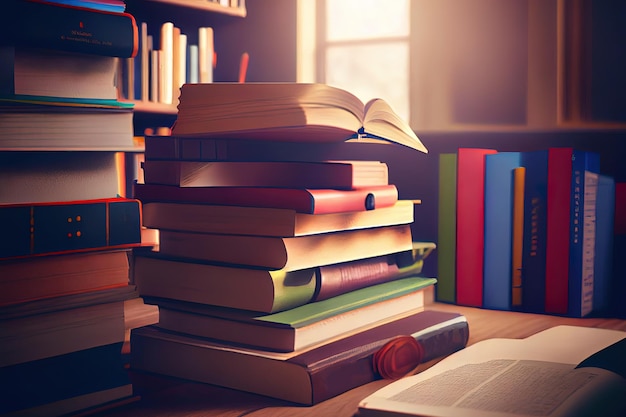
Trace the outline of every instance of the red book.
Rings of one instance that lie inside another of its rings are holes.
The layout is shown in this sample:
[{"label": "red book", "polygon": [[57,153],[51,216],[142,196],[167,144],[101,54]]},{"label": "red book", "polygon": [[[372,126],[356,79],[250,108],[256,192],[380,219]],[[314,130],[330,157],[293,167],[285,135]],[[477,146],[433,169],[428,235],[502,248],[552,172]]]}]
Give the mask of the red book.
[{"label": "red book", "polygon": [[485,155],[496,153],[496,150],[473,148],[459,148],[457,159],[457,189],[456,272],[456,304],[478,307],[482,307],[484,253],[484,201]]},{"label": "red book", "polygon": [[570,228],[570,210],[572,179],[572,164],[573,148],[549,148],[548,153],[547,199],[546,230],[546,263],[545,286],[545,312],[555,314],[566,314],[568,310],[568,286],[569,264]]},{"label": "red book", "polygon": [[395,185],[362,188],[354,190],[270,188],[262,187],[182,187],[152,184],[134,184],[134,197],[145,203],[157,201],[199,203],[236,206],[278,208],[293,209],[300,213],[317,214],[323,214],[365,210],[371,210],[375,208],[393,206],[398,200],[398,191]]},{"label": "red book", "polygon": [[[421,361],[405,365],[413,369],[419,364],[454,352],[465,347],[469,334],[468,324],[464,316],[454,313],[428,310],[399,319],[336,341],[306,350],[287,353],[281,353],[241,348],[241,347],[164,331],[152,326],[133,330],[131,337],[131,368],[164,374],[261,394],[302,404],[313,405],[356,387],[381,378],[373,365],[375,352],[388,352],[393,349],[380,349],[392,340],[402,335],[411,335],[422,348]],[[400,363],[406,358],[397,357]]]}]

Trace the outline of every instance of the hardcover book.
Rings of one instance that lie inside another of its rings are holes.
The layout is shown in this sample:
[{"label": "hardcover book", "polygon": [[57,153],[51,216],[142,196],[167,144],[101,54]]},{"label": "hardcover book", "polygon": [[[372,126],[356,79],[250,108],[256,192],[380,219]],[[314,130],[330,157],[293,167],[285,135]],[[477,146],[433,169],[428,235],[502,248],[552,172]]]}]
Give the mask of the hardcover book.
[{"label": "hardcover book", "polygon": [[113,12],[58,4],[37,0],[8,0],[4,6],[10,12],[1,14],[0,21],[0,40],[5,45],[17,45],[72,52],[125,58],[132,57],[137,53],[138,31],[134,17],[130,14],[125,12]]},{"label": "hardcover book", "polygon": [[409,277],[359,289],[320,301],[308,303],[294,308],[275,313],[267,314],[166,300],[144,300],[159,306],[159,320],[158,327],[168,330],[263,349],[287,352],[327,342],[335,338],[343,337],[349,333],[374,326],[386,320],[405,315],[409,312],[424,309],[424,289],[434,284],[436,280],[432,278]]},{"label": "hardcover book", "polygon": [[184,203],[149,202],[143,205],[143,226],[150,228],[206,233],[292,237],[346,230],[351,230],[413,223],[413,201],[400,200],[393,206],[369,210],[323,214],[314,214],[298,213],[294,210],[257,207],[223,206],[215,205],[199,205]]},{"label": "hardcover book", "polygon": [[436,286],[436,299],[441,302],[456,303],[456,224],[457,206],[456,199],[457,177],[457,153],[446,153],[439,156],[438,179],[438,237],[437,248],[438,282]]},{"label": "hardcover book", "polygon": [[402,252],[378,257],[359,259],[354,261],[292,271],[287,269],[271,270],[238,266],[227,266],[167,257],[156,252],[141,249],[134,251],[133,277],[141,296],[166,298],[196,303],[270,313],[286,310],[313,301],[318,301],[371,285],[377,284],[420,273],[425,259],[435,247],[427,242],[415,242],[413,252]]},{"label": "hardcover book", "polygon": [[209,204],[233,206],[277,208],[294,210],[299,213],[318,214],[336,213],[367,210],[392,206],[398,201],[398,191],[395,185],[389,185],[377,187],[369,187],[352,190],[289,188],[259,187],[182,187],[152,184],[144,184],[136,183],[134,187],[133,196],[145,204],[151,202],[171,202]]},{"label": "hardcover book", "polygon": [[489,154],[496,154],[496,150],[473,148],[459,148],[457,156],[456,209],[456,304],[478,307],[483,306],[484,238],[484,209],[485,175],[485,156]]},{"label": "hardcover book", "polygon": [[107,249],[132,247],[141,245],[141,212],[139,200],[121,198],[86,200],[26,204],[0,204],[0,222],[4,231],[0,245],[0,259],[5,259],[85,251],[93,249]]},{"label": "hardcover book", "polygon": [[[429,310],[416,313],[314,348],[286,353],[277,353],[234,346],[164,331],[152,326],[134,330],[131,335],[131,367],[138,370],[160,373],[186,379],[215,384],[308,405],[316,404],[356,387],[381,378],[373,366],[373,357],[385,344],[401,335],[412,336],[424,349],[422,359],[408,364],[408,368],[413,369],[423,362],[447,355],[464,347],[468,341],[469,329],[466,318],[459,314]],[[407,361],[401,360],[405,366]]]},{"label": "hardcover book", "polygon": [[185,258],[273,269],[283,269],[296,270],[400,252],[412,249],[412,242],[410,225],[399,225],[326,233],[314,235],[290,237],[277,237],[198,233],[167,230],[159,230],[159,251],[166,255]]},{"label": "hardcover book", "polygon": [[173,185],[183,187],[260,187],[353,189],[357,188],[388,185],[388,168],[386,164],[378,161],[347,161],[301,162],[272,161],[240,162],[224,161],[208,162],[145,160],[143,166],[145,183],[152,184]]},{"label": "hardcover book", "polygon": [[354,95],[344,90],[324,84],[292,83],[209,83],[205,84],[187,84],[182,87],[177,119],[172,129],[172,136],[206,137],[211,138],[229,137],[237,139],[323,142],[341,142],[351,138],[397,143],[422,152],[428,151],[407,123],[398,116],[384,100],[374,99],[365,104]]}]

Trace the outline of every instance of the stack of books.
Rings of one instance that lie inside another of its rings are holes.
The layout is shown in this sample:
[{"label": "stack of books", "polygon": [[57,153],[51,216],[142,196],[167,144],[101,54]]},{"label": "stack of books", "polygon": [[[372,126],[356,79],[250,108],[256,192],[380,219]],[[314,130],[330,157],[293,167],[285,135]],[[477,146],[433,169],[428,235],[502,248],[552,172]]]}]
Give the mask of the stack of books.
[{"label": "stack of books", "polygon": [[362,127],[363,104],[348,92],[325,85],[287,83],[253,84],[188,84],[182,87],[178,116],[171,137],[146,137],[145,184],[136,184],[134,196],[143,202],[143,225],[159,231],[158,250],[136,250],[133,277],[144,300],[159,306],[159,324],[131,331],[131,368],[244,390],[302,404],[314,404],[377,378],[402,376],[423,361],[461,349],[467,341],[468,329],[464,316],[425,310],[425,293],[437,279],[419,276],[424,259],[436,246],[430,242],[413,242],[411,228],[414,217],[414,201],[398,199],[398,189],[389,182],[388,167],[383,161],[334,159],[329,155],[351,135],[361,130],[350,147],[369,140],[397,142],[412,150],[427,151],[412,131],[380,99],[367,106],[374,117],[366,133]]},{"label": "stack of books", "polygon": [[89,8],[104,3],[113,5],[117,2],[85,2],[79,7],[39,1],[10,1],[6,13],[1,17],[0,122],[3,128],[0,134],[0,222],[3,230],[0,243],[0,383],[4,389],[0,409],[1,415],[62,415],[106,406],[134,398],[123,352],[126,332],[125,305],[139,298],[135,286],[129,284],[131,248],[141,244],[141,214],[139,201],[120,197],[119,152],[133,146],[132,110],[117,102],[115,81],[118,58],[132,55],[137,28],[132,17],[121,11],[105,11]]}]

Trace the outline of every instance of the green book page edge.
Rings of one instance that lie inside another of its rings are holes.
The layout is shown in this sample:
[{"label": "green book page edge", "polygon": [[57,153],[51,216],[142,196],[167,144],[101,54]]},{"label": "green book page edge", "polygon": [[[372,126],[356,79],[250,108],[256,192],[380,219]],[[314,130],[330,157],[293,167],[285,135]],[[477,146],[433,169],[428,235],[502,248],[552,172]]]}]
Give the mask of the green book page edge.
[{"label": "green book page edge", "polygon": [[381,301],[401,296],[433,285],[438,281],[434,278],[418,277],[413,276],[363,288],[321,301],[310,303],[288,310],[273,314],[256,317],[255,320],[290,326],[294,328],[298,328],[324,319],[339,314]]},{"label": "green book page edge", "polygon": [[456,153],[440,154],[439,164],[438,231],[437,254],[437,276],[436,297],[437,301],[451,303],[455,303],[456,299],[456,265],[455,261],[456,253],[456,194],[457,182],[456,177],[457,167],[457,157]]}]

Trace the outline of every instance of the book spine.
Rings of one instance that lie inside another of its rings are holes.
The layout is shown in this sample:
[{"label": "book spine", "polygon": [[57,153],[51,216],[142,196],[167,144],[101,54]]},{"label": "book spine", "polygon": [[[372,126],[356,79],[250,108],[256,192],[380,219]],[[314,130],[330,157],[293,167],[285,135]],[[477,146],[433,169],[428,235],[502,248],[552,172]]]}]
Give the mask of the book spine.
[{"label": "book spine", "polygon": [[548,154],[547,150],[524,152],[521,160],[526,169],[524,204],[524,232],[523,236],[522,271],[522,299],[524,312],[543,313],[545,306],[546,251],[546,219]]},{"label": "book spine", "polygon": [[4,13],[0,19],[0,39],[9,44],[80,53],[128,58],[136,56],[138,45],[138,29],[134,17],[128,13],[109,12],[66,5],[53,4],[41,1],[11,1],[8,6],[12,13]]},{"label": "book spine", "polygon": [[551,314],[567,314],[568,308],[568,290],[570,230],[570,207],[572,196],[572,168],[573,148],[549,148],[548,153],[546,224],[546,261],[545,294],[545,312]]},{"label": "book spine", "polygon": [[613,256],[613,236],[615,209],[615,182],[613,177],[604,175],[600,175],[598,181],[598,187],[596,203],[596,231],[594,252],[594,277],[593,300],[593,311],[599,314],[611,314],[609,309],[611,293],[612,288],[611,283]]},{"label": "book spine", "polygon": [[[312,370],[313,399],[311,404],[316,404],[359,386],[382,378],[374,369],[373,360],[375,353],[390,339],[386,339],[357,349],[351,352],[345,352],[338,358],[334,358],[327,366]],[[442,328],[423,333],[415,338],[422,347],[424,352],[422,363],[451,354],[465,347],[469,337],[469,327],[467,321],[450,323]],[[350,374],[350,378],[345,377]]]},{"label": "book spine", "polygon": [[581,151],[574,151],[571,184],[571,195],[569,247],[569,302],[568,315],[575,317],[583,317],[589,314],[593,308],[594,276],[594,254],[596,230],[596,203],[598,187],[599,165],[599,154]]},{"label": "book spine", "polygon": [[522,294],[523,290],[522,262],[523,254],[524,218],[525,180],[526,167],[519,167],[514,169],[513,177],[514,185],[513,210],[512,251],[512,256],[511,275],[512,279],[511,288],[511,310],[522,310],[523,302]]},{"label": "book spine", "polygon": [[3,238],[0,242],[0,259],[14,258],[57,253],[67,253],[99,248],[110,248],[138,246],[141,242],[141,220],[140,203],[137,199],[114,199],[76,201],[72,202],[6,205],[0,207],[0,221],[4,231]]},{"label": "book spine", "polygon": [[482,307],[483,285],[483,274],[484,266],[483,262],[484,240],[484,203],[485,155],[497,153],[495,150],[472,148],[459,148],[457,157],[456,232],[456,302],[460,305]]},{"label": "book spine", "polygon": [[457,181],[456,177],[457,155],[452,153],[440,155],[439,164],[439,173],[438,186],[439,190],[438,203],[438,240],[437,244],[438,282],[436,286],[436,299],[441,302],[452,303],[456,302],[456,208],[456,187]]},{"label": "book spine", "polygon": [[485,156],[485,204],[484,219],[485,225],[483,295],[483,307],[492,309],[507,310],[511,309],[512,261],[513,199],[514,195],[513,170],[520,165],[520,152],[504,152]]}]

